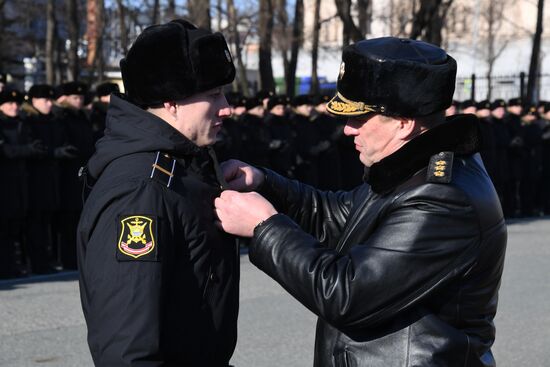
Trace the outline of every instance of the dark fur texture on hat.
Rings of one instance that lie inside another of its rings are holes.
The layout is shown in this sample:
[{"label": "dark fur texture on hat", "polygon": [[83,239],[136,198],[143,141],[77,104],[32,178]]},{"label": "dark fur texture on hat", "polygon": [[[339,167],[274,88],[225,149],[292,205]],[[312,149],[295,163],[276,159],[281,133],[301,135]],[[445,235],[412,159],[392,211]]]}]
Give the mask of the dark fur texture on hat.
[{"label": "dark fur texture on hat", "polygon": [[9,102],[15,102],[19,104],[23,103],[24,96],[22,93],[14,89],[4,89],[0,94],[0,104],[6,103]]},{"label": "dark fur texture on hat", "polygon": [[460,109],[464,110],[465,109],[473,106],[474,108],[476,105],[476,104],[475,100],[469,99],[470,100],[465,100],[460,103]]},{"label": "dark fur texture on hat", "polygon": [[83,96],[87,93],[88,89],[87,85],[84,83],[76,81],[71,81],[73,82],[68,82],[60,85],[58,90],[59,96],[77,95],[81,95]]},{"label": "dark fur texture on hat", "polygon": [[508,101],[508,106],[522,106],[523,104],[522,99],[519,97],[515,98],[513,98]]},{"label": "dark fur texture on hat", "polygon": [[96,91],[96,95],[99,97],[107,96],[113,93],[119,93],[120,91],[118,84],[110,82],[106,82],[98,85],[97,84]]},{"label": "dark fur texture on hat", "polygon": [[267,106],[268,110],[270,110],[274,107],[278,105],[281,105],[286,106],[288,102],[288,98],[284,95],[275,95],[269,98]]},{"label": "dark fur texture on hat", "polygon": [[229,49],[225,40],[221,33],[214,33],[197,27],[181,18],[165,24],[150,26],[141,33],[133,44],[125,58],[120,61],[120,65],[125,89],[129,99],[141,106],[151,106],[160,104],[164,102],[183,99],[197,93],[205,91],[231,83],[235,76],[235,69]]},{"label": "dark fur texture on hat", "polygon": [[308,95],[300,95],[293,97],[290,104],[292,105],[290,106],[296,107],[302,105],[312,105],[312,98]]},{"label": "dark fur texture on hat", "polygon": [[506,106],[506,102],[502,99],[495,99],[491,104],[491,110],[495,110],[496,108],[503,107],[505,108]]},{"label": "dark fur texture on hat", "polygon": [[478,110],[489,109],[491,108],[491,104],[489,100],[484,100],[477,103],[476,104],[476,109]]},{"label": "dark fur texture on hat", "polygon": [[257,97],[251,97],[246,99],[245,108],[248,110],[258,106],[263,106],[263,103],[261,99]]},{"label": "dark fur texture on hat", "polygon": [[52,86],[45,84],[39,84],[37,85],[33,85],[29,90],[27,94],[27,95],[29,99],[36,98],[43,98],[54,99],[55,95],[54,89]]},{"label": "dark fur texture on hat", "polygon": [[373,112],[391,116],[415,117],[424,116],[447,109],[451,104],[454,91],[457,64],[455,60],[439,47],[422,41],[392,37],[383,37],[360,41],[344,48],[337,85],[337,94],[327,105],[327,110],[333,114],[347,116],[358,116]]}]

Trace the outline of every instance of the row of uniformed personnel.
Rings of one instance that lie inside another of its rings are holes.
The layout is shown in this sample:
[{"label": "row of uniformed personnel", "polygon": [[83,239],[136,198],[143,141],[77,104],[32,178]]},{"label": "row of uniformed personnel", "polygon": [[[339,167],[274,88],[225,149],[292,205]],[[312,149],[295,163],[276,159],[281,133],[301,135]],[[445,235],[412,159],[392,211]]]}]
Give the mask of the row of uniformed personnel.
[{"label": "row of uniformed personnel", "polygon": [[[343,130],[344,124],[335,117],[326,113],[325,107],[330,97],[321,95],[316,96],[300,95],[290,99],[283,95],[271,95],[261,92],[257,96],[249,98],[231,94],[227,97],[233,112],[231,118],[224,119],[224,124],[215,147],[220,161],[230,158],[236,158],[259,166],[268,167],[288,177],[294,178],[321,189],[329,190],[350,189],[361,183],[364,168],[356,158],[357,153],[352,140],[344,136]],[[346,176],[340,173],[346,171]]]},{"label": "row of uniformed personnel", "polygon": [[483,142],[481,154],[485,166],[492,180],[500,199],[506,217],[523,217],[550,214],[550,152],[550,102],[542,101],[535,105],[527,105],[519,98],[513,98],[508,101],[498,99],[491,102],[487,100],[476,102],[472,100],[466,100],[461,103],[455,102],[447,112],[453,115],[457,110],[463,113],[471,113],[476,115],[480,121],[480,126]]},{"label": "row of uniformed personnel", "polygon": [[2,175],[0,182],[0,201],[2,205],[0,216],[0,246],[2,253],[0,264],[0,278],[4,278],[24,275],[29,271],[35,274],[52,273],[61,266],[65,269],[76,269],[76,229],[82,205],[82,195],[77,173],[93,153],[95,141],[102,135],[109,94],[118,88],[115,83],[100,84],[96,89],[99,100],[89,109],[83,109],[87,86],[79,82],[69,82],[54,88],[48,85],[33,85],[26,95],[8,86],[0,91],[0,168]]}]

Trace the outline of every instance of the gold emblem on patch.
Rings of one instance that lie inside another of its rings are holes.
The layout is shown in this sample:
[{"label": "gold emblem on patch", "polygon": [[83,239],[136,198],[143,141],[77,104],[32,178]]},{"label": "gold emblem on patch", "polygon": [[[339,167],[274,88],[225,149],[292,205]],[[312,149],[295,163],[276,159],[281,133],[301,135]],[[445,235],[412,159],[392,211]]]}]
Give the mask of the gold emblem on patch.
[{"label": "gold emblem on patch", "polygon": [[118,249],[124,254],[137,259],[141,256],[148,254],[154,249],[155,245],[152,228],[153,223],[153,219],[145,216],[130,216],[121,220],[121,234],[118,243]]}]

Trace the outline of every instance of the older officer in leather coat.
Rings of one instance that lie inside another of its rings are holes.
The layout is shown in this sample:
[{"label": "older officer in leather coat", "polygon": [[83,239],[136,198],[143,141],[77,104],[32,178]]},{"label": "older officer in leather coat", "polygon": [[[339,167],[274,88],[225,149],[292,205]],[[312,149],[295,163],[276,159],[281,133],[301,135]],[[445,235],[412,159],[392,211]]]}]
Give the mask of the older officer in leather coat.
[{"label": "older officer in leather coat", "polygon": [[215,202],[219,225],[228,232],[251,238],[250,259],[255,265],[277,281],[291,294],[319,317],[316,334],[314,367],[339,366],[495,366],[491,349],[495,336],[494,318],[506,247],[506,228],[497,196],[478,153],[479,137],[477,118],[471,115],[457,115],[445,121],[444,111],[452,103],[457,63],[440,48],[420,41],[387,37],[361,41],[344,49],[336,95],[326,106],[331,113],[348,117],[344,133],[353,139],[361,161],[367,167],[364,184],[349,192],[324,192],[285,178],[268,170],[260,170],[237,161],[226,162],[224,170],[230,186],[241,191],[256,190],[260,193],[225,191]]},{"label": "older officer in leather coat", "polygon": [[212,149],[223,120],[231,112],[221,88],[234,79],[235,70],[228,47],[222,35],[198,28],[183,19],[149,27],[137,39],[121,64],[126,96],[112,95],[107,116],[105,135],[96,145],[97,151],[88,163],[85,178],[93,187],[85,204],[78,231],[78,253],[81,299],[88,330],[88,342],[95,366],[227,366],[236,345],[238,302],[239,256],[235,239],[217,228],[214,223],[213,199],[220,194],[223,178]]}]

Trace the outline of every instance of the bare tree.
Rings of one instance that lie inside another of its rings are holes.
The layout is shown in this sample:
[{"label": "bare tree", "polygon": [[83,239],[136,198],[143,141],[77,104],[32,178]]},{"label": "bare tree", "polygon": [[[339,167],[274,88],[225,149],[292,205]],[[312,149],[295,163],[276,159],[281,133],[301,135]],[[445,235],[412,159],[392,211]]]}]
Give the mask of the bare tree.
[{"label": "bare tree", "polygon": [[55,0],[48,0],[46,7],[46,18],[47,22],[46,29],[45,61],[46,71],[46,82],[52,86],[55,82],[55,76],[54,72],[56,44],[57,37],[56,36],[57,24],[55,14]]},{"label": "bare tree", "polygon": [[116,0],[117,4],[119,20],[121,50],[124,55],[126,55],[128,51],[128,35],[126,21],[126,8],[122,0]]},{"label": "bare tree", "polygon": [[238,23],[237,14],[233,0],[227,0],[228,21],[229,25],[229,29],[233,42],[235,46],[237,61],[237,66],[239,89],[244,95],[248,95],[248,82],[247,78],[245,65],[243,64],[241,42],[240,36],[238,28]]},{"label": "bare tree", "polygon": [[285,90],[289,90],[287,84],[289,76],[289,68],[290,64],[288,52],[290,47],[290,37],[288,33],[288,16],[286,8],[286,0],[274,0],[275,6],[276,21],[274,28],[274,48],[280,51],[283,63],[285,86]]},{"label": "bare tree", "polygon": [[359,30],[363,36],[369,33],[371,29],[372,13],[372,1],[368,0],[357,0],[356,6],[358,14],[358,26]]},{"label": "bare tree", "polygon": [[66,0],[66,17],[68,29],[69,41],[68,59],[67,78],[70,81],[78,80],[80,70],[79,65],[78,49],[79,41],[79,33],[78,10],[78,5],[76,0]]},{"label": "bare tree", "polygon": [[344,29],[344,42],[343,46],[349,45],[350,41],[356,42],[362,40],[364,37],[362,33],[355,23],[351,14],[351,0],[335,0],[335,4],[337,9],[337,13],[343,23]]},{"label": "bare tree", "polygon": [[260,39],[259,62],[259,67],[261,88],[268,91],[275,91],[275,82],[273,76],[273,71],[271,62],[272,52],[273,15],[273,5],[272,0],[259,0],[260,9],[259,18],[259,35]]},{"label": "bare tree", "polygon": [[[104,61],[102,53],[102,45],[104,18],[104,4],[103,0],[87,0],[87,24],[86,35],[88,50],[86,63],[89,68],[97,71],[99,81],[103,79],[104,65]],[[93,72],[89,74],[93,75]]]},{"label": "bare tree", "polygon": [[503,23],[504,11],[508,4],[507,0],[486,0],[484,11],[482,13],[487,27],[486,29],[485,46],[482,52],[488,67],[487,72],[488,87],[486,99],[491,100],[492,94],[492,75],[495,62],[500,56],[507,46],[509,41],[507,39],[501,40],[499,37],[499,31]]},{"label": "bare tree", "polygon": [[154,0],[152,10],[151,24],[159,24],[160,18],[160,0]]},{"label": "bare tree", "polygon": [[536,99],[536,95],[535,91],[536,87],[536,83],[538,76],[539,72],[540,56],[541,38],[543,30],[543,18],[544,0],[538,0],[537,11],[537,17],[536,30],[533,39],[533,44],[531,58],[530,62],[528,82],[527,89],[527,103],[534,104]]},{"label": "bare tree", "polygon": [[419,38],[427,42],[440,46],[442,42],[442,31],[448,9],[452,4],[453,0],[420,0],[420,7],[414,16],[410,38],[417,39]]},{"label": "bare tree", "polygon": [[176,7],[175,0],[168,0],[165,13],[165,19],[168,21],[170,21],[176,18]]},{"label": "bare tree", "polygon": [[0,71],[2,71],[4,67],[3,64],[4,57],[3,53],[4,47],[4,39],[5,27],[4,10],[5,0],[0,0]]},{"label": "bare tree", "polygon": [[210,2],[210,0],[188,0],[188,5],[189,17],[192,22],[199,27],[204,28],[210,30],[211,28]]},{"label": "bare tree", "polygon": [[223,13],[222,0],[216,0],[216,15],[217,29],[219,32],[222,28],[223,17]]},{"label": "bare tree", "polygon": [[286,76],[286,92],[289,97],[293,97],[295,95],[296,73],[299,49],[303,42],[303,31],[304,5],[303,0],[296,0],[295,7],[291,45],[291,55],[289,63],[288,72]]},{"label": "bare tree", "polygon": [[318,62],[319,40],[319,35],[321,26],[320,17],[320,10],[321,0],[315,0],[314,7],[314,13],[313,28],[312,39],[311,62],[312,60],[311,69],[311,77],[310,94],[318,94],[320,91],[320,89],[317,68],[318,68]]}]

